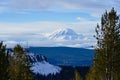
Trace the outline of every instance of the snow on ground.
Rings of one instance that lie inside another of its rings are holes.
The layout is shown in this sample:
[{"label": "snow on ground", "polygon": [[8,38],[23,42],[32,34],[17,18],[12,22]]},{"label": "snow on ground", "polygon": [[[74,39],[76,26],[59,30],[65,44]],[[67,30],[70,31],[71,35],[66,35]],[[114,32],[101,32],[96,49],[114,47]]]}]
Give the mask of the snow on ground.
[{"label": "snow on ground", "polygon": [[56,66],[53,65],[45,61],[41,62],[38,62],[34,63],[32,67],[29,69],[33,71],[33,73],[38,74],[45,75],[46,76],[50,74],[53,74],[60,73],[61,69],[60,67]]}]

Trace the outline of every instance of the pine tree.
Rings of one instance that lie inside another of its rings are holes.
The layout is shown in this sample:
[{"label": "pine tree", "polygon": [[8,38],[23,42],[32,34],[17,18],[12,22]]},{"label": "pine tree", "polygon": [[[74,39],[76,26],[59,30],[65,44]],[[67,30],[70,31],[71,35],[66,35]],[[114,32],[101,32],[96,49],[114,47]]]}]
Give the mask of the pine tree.
[{"label": "pine tree", "polygon": [[6,46],[2,44],[4,43],[2,42],[0,42],[0,80],[8,80],[8,63],[6,50]]},{"label": "pine tree", "polygon": [[83,80],[80,75],[78,71],[76,69],[74,73],[74,78],[71,80]]},{"label": "pine tree", "polygon": [[95,49],[96,53],[95,51],[94,61],[94,64],[90,70],[90,71],[87,75],[87,80],[97,80],[95,79],[100,80],[119,80],[120,78],[120,72],[119,74],[120,70],[120,22],[119,17],[114,9],[113,7],[109,13],[106,11],[104,15],[102,15],[101,22],[101,26],[97,25],[96,30],[96,36],[95,36],[97,40],[97,47]]},{"label": "pine tree", "polygon": [[10,80],[33,80],[32,74],[31,73],[29,69],[30,67],[28,60],[28,58],[24,51],[23,52],[23,48],[19,45],[16,45],[14,48],[14,52],[11,59],[10,64],[9,70],[10,76]]}]

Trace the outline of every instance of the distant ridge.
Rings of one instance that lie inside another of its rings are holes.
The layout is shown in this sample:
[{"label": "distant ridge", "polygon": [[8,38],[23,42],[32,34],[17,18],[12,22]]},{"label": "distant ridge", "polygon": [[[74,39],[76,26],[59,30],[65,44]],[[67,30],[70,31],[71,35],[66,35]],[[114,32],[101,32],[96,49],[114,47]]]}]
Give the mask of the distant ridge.
[{"label": "distant ridge", "polygon": [[94,50],[90,49],[80,48],[64,47],[31,47],[30,46],[29,51],[39,54],[41,54],[47,57],[49,62],[55,65],[64,65],[79,66],[88,66],[92,65],[93,56],[94,54]]}]

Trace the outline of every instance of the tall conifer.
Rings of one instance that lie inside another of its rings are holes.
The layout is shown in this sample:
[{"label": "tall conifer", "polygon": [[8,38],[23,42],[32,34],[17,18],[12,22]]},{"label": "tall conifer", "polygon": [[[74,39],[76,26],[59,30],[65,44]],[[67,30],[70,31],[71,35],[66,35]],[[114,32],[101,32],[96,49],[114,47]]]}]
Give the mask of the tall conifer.
[{"label": "tall conifer", "polygon": [[120,22],[119,17],[114,9],[113,7],[110,12],[107,12],[107,11],[102,15],[101,22],[101,26],[97,25],[96,30],[96,36],[95,36],[97,40],[97,45],[95,49],[96,52],[95,53],[93,66],[87,76],[88,79],[86,80],[119,80],[120,78]]},{"label": "tall conifer", "polygon": [[8,80],[8,63],[6,50],[6,46],[2,44],[4,43],[2,42],[0,42],[0,80]]},{"label": "tall conifer", "polygon": [[30,66],[28,60],[27,53],[26,55],[23,49],[20,45],[16,45],[14,48],[14,50],[12,58],[10,62],[10,68],[9,66],[10,74],[10,80],[33,80],[33,78],[31,73],[29,69],[30,69]]}]

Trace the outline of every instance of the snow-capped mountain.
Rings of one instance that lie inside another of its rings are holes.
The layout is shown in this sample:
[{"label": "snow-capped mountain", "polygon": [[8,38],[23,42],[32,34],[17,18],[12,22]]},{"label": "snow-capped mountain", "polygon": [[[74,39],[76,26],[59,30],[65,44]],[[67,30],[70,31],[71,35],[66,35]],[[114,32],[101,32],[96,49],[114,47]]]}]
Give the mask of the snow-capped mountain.
[{"label": "snow-capped mountain", "polygon": [[32,53],[29,53],[29,59],[32,65],[30,69],[33,73],[42,75],[46,75],[46,76],[50,74],[53,74],[60,73],[61,69],[60,67],[53,65],[48,62],[47,63],[47,58],[44,56]]},{"label": "snow-capped mountain", "polygon": [[85,37],[82,35],[77,34],[74,30],[67,28],[63,29],[59,29],[50,34],[48,37],[50,40],[75,40],[80,39]]}]

